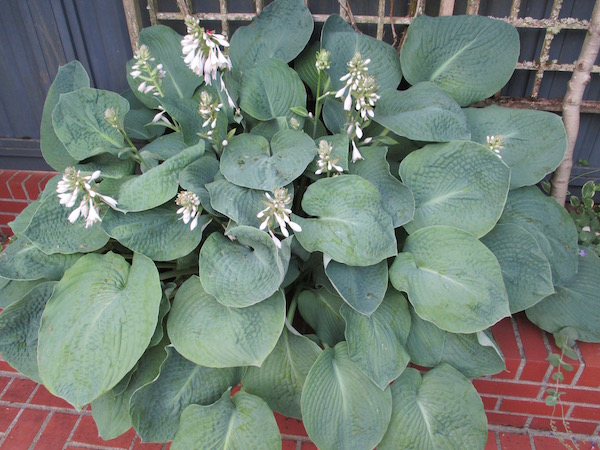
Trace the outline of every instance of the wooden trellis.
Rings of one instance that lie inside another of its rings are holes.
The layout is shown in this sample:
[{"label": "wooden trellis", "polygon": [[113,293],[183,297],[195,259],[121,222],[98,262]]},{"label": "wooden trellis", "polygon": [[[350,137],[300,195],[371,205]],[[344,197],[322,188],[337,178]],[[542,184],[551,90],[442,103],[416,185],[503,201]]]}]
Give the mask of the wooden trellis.
[{"label": "wooden trellis", "polygon": [[[600,42],[600,0],[596,1],[596,6],[589,20],[567,17],[560,18],[563,0],[554,0],[550,13],[548,18],[539,19],[530,17],[520,17],[521,0],[512,0],[509,17],[495,17],[519,28],[544,30],[543,42],[538,59],[518,62],[516,69],[536,72],[528,97],[521,98],[496,96],[485,102],[514,107],[537,109],[557,112],[563,111],[569,146],[566,158],[562,165],[559,178],[555,174],[553,194],[560,201],[564,203],[572,161],[573,149],[578,131],[580,112],[600,113],[600,101],[592,100],[582,101],[584,87],[589,82],[591,73],[600,73],[600,66],[594,64]],[[193,15],[203,21],[221,21],[221,31],[229,36],[232,22],[240,23],[249,22],[263,10],[264,0],[254,0],[253,13],[229,12],[227,0],[219,0],[219,12],[193,11],[191,0],[177,0],[179,11],[175,12],[160,11],[158,0],[123,0],[132,47],[136,47],[142,25],[141,2],[144,1],[152,25],[165,21],[183,21],[186,15]],[[348,0],[338,0],[339,9],[330,13],[337,12],[356,28],[362,24],[376,24],[376,38],[383,39],[385,27],[389,27],[396,39],[395,27],[409,25],[415,16],[425,11],[426,0],[408,0],[408,14],[404,16],[394,15],[394,0],[378,0],[377,15],[365,15],[353,14],[351,6],[352,2]],[[587,36],[582,49],[580,58],[574,63],[561,63],[550,60],[550,50],[555,36],[563,30],[588,30]],[[551,99],[540,98],[540,89],[546,72],[567,72],[573,74],[569,86],[569,90],[563,98]],[[455,11],[455,0],[441,0],[438,15],[452,15]],[[480,0],[467,0],[466,14],[479,14]],[[328,18],[328,14],[312,14],[315,22],[324,22]],[[310,9],[310,0],[305,1]],[[387,5],[390,13],[386,15]]]}]

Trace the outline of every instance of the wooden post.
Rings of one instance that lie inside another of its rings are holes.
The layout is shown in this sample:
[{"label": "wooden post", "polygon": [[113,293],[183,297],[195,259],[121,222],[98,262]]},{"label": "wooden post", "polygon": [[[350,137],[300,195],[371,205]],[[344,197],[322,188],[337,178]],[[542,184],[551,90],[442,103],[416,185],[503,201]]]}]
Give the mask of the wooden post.
[{"label": "wooden post", "polygon": [[600,49],[600,0],[597,0],[592,15],[590,25],[572,76],[569,82],[563,105],[563,121],[567,135],[567,150],[562,162],[552,177],[552,188],[551,193],[561,205],[565,203],[571,171],[573,164],[572,158],[579,129],[580,117],[580,109],[585,88],[591,78],[590,73]]},{"label": "wooden post", "polygon": [[125,15],[127,25],[132,49],[135,52],[137,49],[138,44],[139,36],[142,26],[142,22],[140,10],[138,0],[123,0],[123,4]]}]

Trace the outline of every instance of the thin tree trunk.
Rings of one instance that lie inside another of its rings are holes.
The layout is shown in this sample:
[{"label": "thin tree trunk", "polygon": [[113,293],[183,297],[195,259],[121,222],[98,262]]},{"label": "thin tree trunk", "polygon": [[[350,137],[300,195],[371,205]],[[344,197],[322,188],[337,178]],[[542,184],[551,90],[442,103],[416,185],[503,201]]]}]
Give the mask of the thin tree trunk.
[{"label": "thin tree trunk", "polygon": [[580,115],[580,108],[585,88],[589,82],[591,70],[600,49],[600,0],[597,0],[592,15],[590,26],[582,47],[581,53],[575,65],[575,69],[569,82],[563,105],[563,121],[567,135],[567,150],[562,162],[552,177],[552,188],[551,193],[561,205],[565,203],[571,171],[573,164],[573,153],[579,129]]}]

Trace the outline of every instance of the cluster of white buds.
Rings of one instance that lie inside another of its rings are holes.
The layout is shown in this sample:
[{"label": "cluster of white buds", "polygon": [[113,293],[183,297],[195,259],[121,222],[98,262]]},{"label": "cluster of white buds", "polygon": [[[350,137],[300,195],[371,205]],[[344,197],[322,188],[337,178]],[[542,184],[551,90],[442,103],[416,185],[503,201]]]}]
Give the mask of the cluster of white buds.
[{"label": "cluster of white buds", "polygon": [[486,137],[487,147],[491,150],[501,159],[502,159],[502,155],[500,153],[500,149],[501,151],[504,147],[504,136],[502,135],[491,135],[493,136],[488,136]]},{"label": "cluster of white buds", "polygon": [[[210,125],[211,129],[216,129],[218,114],[223,106],[223,104],[218,102],[218,100],[214,100],[212,96],[207,92],[203,91],[200,96],[199,113],[205,121],[202,125],[204,127]],[[207,133],[212,134],[212,130]]]},{"label": "cluster of white buds", "polygon": [[324,49],[322,49],[316,53],[316,58],[315,65],[316,69],[320,72],[329,69],[331,65],[330,56],[331,56],[330,52]]},{"label": "cluster of white buds", "polygon": [[333,146],[328,142],[322,139],[319,144],[318,150],[319,160],[317,161],[318,169],[314,174],[319,175],[325,171],[329,177],[330,172],[334,171],[341,173],[343,172],[343,168],[336,164],[340,161],[340,157],[334,158],[332,156]]},{"label": "cluster of white buds", "polygon": [[198,223],[198,218],[202,210],[198,196],[194,193],[189,191],[182,191],[177,195],[176,204],[181,207],[177,210],[177,214],[181,214],[180,220],[181,220],[186,224],[190,223],[190,229],[194,230]]},{"label": "cluster of white buds", "polygon": [[[352,153],[352,163],[363,158],[359,151],[354,138],[362,139],[363,135],[363,127],[367,123],[374,117],[374,108],[380,97],[377,92],[379,88],[375,78],[372,76],[368,75],[368,65],[371,59],[364,59],[360,53],[355,53],[352,59],[347,63],[348,73],[341,77],[340,81],[344,82],[344,86],[336,93],[335,97],[340,98],[344,97],[344,110],[348,111],[349,124],[346,132],[350,136],[353,150]],[[353,108],[359,114],[352,114]]]},{"label": "cluster of white buds", "polygon": [[222,51],[220,47],[227,48],[229,44],[225,36],[205,29],[199,25],[199,20],[189,16],[185,20],[188,34],[181,40],[182,51],[185,56],[184,62],[198,75],[203,75],[206,83],[211,85],[213,80],[217,80],[217,71],[231,70],[231,62],[228,56]]},{"label": "cluster of white buds", "polygon": [[120,126],[118,119],[118,109],[112,108],[107,108],[105,111],[104,117],[106,122],[113,127],[119,130]]},{"label": "cluster of white buds", "polygon": [[268,206],[257,214],[257,218],[264,219],[259,228],[262,230],[267,230],[277,247],[281,249],[281,241],[274,235],[273,228],[278,224],[281,232],[287,238],[289,235],[287,228],[288,224],[292,230],[296,232],[301,232],[302,228],[297,224],[291,221],[289,217],[292,211],[288,206],[292,201],[292,197],[288,192],[286,188],[276,188],[271,196],[268,192],[264,193],[268,200],[262,202]]},{"label": "cluster of white buds", "polygon": [[69,167],[65,169],[62,179],[58,183],[56,190],[61,204],[68,208],[72,208],[77,202],[80,193],[84,194],[78,207],[69,214],[68,218],[69,222],[74,223],[80,216],[86,219],[86,228],[90,227],[96,222],[101,222],[101,218],[99,213],[99,209],[102,203],[114,208],[117,204],[116,200],[108,196],[102,195],[98,193],[94,190],[95,183],[102,173],[98,170],[89,175],[82,175],[80,171],[72,167]]},{"label": "cluster of white buds", "polygon": [[134,79],[140,78],[142,81],[137,89],[138,91],[146,94],[151,93],[156,96],[164,96],[161,88],[162,84],[162,78],[164,78],[166,74],[162,64],[158,64],[154,67],[152,67],[152,63],[156,60],[151,55],[149,49],[146,45],[141,45],[138,50],[134,53],[134,58],[136,62],[132,67],[131,77]]}]

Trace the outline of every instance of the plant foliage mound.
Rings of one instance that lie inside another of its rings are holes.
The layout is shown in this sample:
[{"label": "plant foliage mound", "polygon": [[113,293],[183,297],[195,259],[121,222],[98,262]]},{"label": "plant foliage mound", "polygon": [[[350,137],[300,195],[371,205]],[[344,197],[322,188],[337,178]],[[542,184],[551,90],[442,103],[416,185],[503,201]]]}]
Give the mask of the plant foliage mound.
[{"label": "plant foliage mound", "polygon": [[[87,74],[77,61],[61,67],[48,95],[42,119],[42,149],[47,162],[60,172],[12,224],[15,238],[0,255],[0,351],[12,366],[80,409],[90,403],[101,437],[111,439],[133,427],[145,442],[173,442],[171,449],[281,449],[281,437],[272,411],[303,420],[310,438],[320,449],[484,448],[487,436],[483,405],[469,378],[503,371],[504,360],[488,328],[519,310],[548,331],[575,330],[581,340],[598,341],[598,294],[592,282],[600,277],[600,261],[596,253],[578,249],[576,230],[566,210],[534,186],[559,165],[567,144],[560,117],[546,112],[468,106],[494,94],[510,79],[519,53],[518,33],[511,25],[484,17],[417,17],[409,27],[400,56],[392,46],[357,32],[335,14],[325,21],[319,43],[308,44],[315,24],[303,0],[275,0],[250,25],[237,30],[230,41],[188,17],[186,37],[162,25],[142,30],[137,52],[126,68],[130,90],[121,94],[91,88]],[[403,77],[410,87],[397,90]],[[423,373],[408,364],[431,368]]]}]

